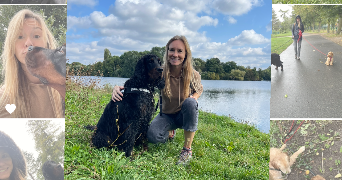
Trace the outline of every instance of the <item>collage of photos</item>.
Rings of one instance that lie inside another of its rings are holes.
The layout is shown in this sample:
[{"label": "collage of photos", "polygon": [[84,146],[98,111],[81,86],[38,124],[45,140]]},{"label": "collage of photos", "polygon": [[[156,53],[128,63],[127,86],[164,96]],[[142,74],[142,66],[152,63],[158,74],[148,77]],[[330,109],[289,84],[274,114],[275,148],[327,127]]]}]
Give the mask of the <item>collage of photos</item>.
[{"label": "collage of photos", "polygon": [[47,180],[78,179],[97,180],[130,179],[204,179],[269,180],[342,180],[342,142],[340,138],[342,131],[342,83],[339,79],[342,74],[342,0],[245,0],[241,1],[221,0],[113,0],[0,0],[0,180]]},{"label": "collage of photos", "polygon": [[298,4],[307,2],[299,2],[292,4],[280,1],[272,4],[272,16],[271,59],[272,69],[271,73],[270,126],[270,138],[269,179],[322,180],[342,179],[342,170],[340,166],[342,159],[342,143],[339,138],[342,131],[342,114],[341,107],[342,103],[341,94],[342,84],[339,78],[341,74],[342,35],[341,31],[342,25],[342,1],[321,1],[308,4]]}]

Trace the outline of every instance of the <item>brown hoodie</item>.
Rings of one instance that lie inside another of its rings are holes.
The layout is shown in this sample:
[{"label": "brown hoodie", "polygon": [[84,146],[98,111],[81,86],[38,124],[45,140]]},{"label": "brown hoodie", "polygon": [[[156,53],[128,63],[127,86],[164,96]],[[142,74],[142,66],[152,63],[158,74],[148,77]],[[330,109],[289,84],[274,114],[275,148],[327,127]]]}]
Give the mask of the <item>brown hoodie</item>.
[{"label": "brown hoodie", "polygon": [[[162,112],[165,114],[174,114],[181,110],[181,108],[182,104],[187,97],[185,99],[184,97],[183,90],[183,86],[184,80],[183,75],[177,78],[173,76],[170,73],[170,82],[171,96],[169,99],[167,95],[166,95],[164,91],[162,91],[162,100],[163,98],[162,105]],[[195,70],[193,70],[193,77],[191,78],[190,85],[190,95],[196,92],[199,96],[202,94],[203,90],[203,86],[201,83],[201,77],[199,73]]]}]

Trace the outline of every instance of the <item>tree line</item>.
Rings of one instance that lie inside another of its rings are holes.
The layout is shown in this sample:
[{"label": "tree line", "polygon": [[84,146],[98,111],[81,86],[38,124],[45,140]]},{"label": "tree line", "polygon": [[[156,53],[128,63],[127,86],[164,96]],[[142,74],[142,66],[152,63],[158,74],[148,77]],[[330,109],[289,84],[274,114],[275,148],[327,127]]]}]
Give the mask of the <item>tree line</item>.
[{"label": "tree line", "polygon": [[[129,51],[124,53],[120,56],[112,56],[109,50],[107,49],[104,50],[104,62],[98,62],[88,65],[84,65],[78,62],[67,63],[68,75],[94,76],[115,77],[121,77],[128,78],[132,76],[137,62],[141,57],[148,54],[152,54],[156,55],[160,58],[163,64],[163,56],[165,52],[165,47],[154,47],[149,51],[138,52],[136,51]],[[199,58],[193,58],[193,66],[201,75],[202,79],[209,80],[239,80],[252,81],[271,80],[271,69],[270,65],[267,69],[263,70],[260,68],[256,70],[256,67],[252,68],[249,66],[246,67],[237,65],[234,61],[224,62],[220,62],[219,58],[210,58],[205,61]]]},{"label": "tree line", "polygon": [[342,25],[342,5],[294,5],[292,11],[292,16],[287,16],[290,10],[280,10],[281,16],[284,20],[283,23],[279,21],[273,8],[272,9],[272,29],[274,32],[278,31],[282,33],[291,32],[293,24],[297,15],[300,15],[306,30],[315,30],[319,31],[324,28],[329,34],[331,30],[332,33],[339,34],[341,33]]}]

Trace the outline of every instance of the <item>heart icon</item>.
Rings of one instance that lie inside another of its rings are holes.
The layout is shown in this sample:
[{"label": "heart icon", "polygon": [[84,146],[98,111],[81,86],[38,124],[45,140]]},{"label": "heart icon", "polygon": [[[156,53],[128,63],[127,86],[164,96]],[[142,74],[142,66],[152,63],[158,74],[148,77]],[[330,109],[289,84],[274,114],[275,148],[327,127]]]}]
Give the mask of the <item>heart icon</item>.
[{"label": "heart icon", "polygon": [[15,104],[7,104],[5,107],[7,111],[11,114],[16,108]]}]

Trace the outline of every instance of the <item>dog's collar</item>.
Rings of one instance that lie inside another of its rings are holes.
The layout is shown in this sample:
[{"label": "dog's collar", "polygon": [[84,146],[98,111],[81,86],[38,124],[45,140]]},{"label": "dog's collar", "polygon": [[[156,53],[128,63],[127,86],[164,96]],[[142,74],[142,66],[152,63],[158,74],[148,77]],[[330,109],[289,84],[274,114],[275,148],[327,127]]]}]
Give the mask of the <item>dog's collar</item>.
[{"label": "dog's collar", "polygon": [[147,89],[141,88],[125,88],[124,93],[138,93],[142,92],[151,93],[151,91]]}]

